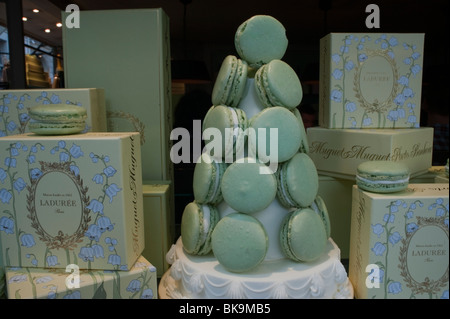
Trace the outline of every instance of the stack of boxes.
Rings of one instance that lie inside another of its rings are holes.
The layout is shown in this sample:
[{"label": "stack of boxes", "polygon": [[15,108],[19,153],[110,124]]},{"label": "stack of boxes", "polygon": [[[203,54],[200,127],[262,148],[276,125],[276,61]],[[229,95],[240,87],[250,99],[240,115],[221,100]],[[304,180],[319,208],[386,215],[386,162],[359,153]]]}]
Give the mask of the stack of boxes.
[{"label": "stack of boxes", "polygon": [[[344,225],[334,237],[343,252],[343,258],[349,256],[349,277],[354,287],[356,298],[439,298],[448,293],[448,179],[446,184],[414,184],[414,180],[430,173],[432,164],[433,128],[420,127],[420,115],[424,34],[354,34],[332,33],[321,39],[319,127],[309,128],[310,156],[315,163],[325,187],[320,186],[323,198],[327,198],[332,225]],[[360,190],[355,184],[356,167],[361,163],[372,160],[382,160],[402,162],[408,166],[412,177],[410,187],[404,192],[381,195]],[[432,257],[428,254],[439,254]]]},{"label": "stack of boxes", "polygon": [[[157,279],[168,267],[164,257],[174,240],[172,165],[169,158],[171,121],[170,92],[170,58],[168,18],[161,9],[81,11],[81,28],[68,29],[65,25],[63,33],[66,89],[22,90],[2,91],[2,122],[0,142],[0,239],[5,278],[7,298],[157,298]],[[43,103],[69,103],[88,108],[88,120],[85,132],[76,135],[40,136],[27,132],[28,107]],[[110,35],[125,40],[123,44],[110,43]]]}]

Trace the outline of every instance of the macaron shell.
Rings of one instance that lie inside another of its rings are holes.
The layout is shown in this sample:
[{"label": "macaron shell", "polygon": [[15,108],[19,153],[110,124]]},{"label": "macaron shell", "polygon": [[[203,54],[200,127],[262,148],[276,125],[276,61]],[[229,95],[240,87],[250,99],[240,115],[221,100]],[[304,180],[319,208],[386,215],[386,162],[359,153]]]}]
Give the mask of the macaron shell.
[{"label": "macaron shell", "polygon": [[41,135],[61,135],[81,133],[86,128],[85,121],[87,117],[87,113],[85,108],[79,106],[66,104],[45,104],[31,107],[28,113],[29,113],[31,119],[28,126],[31,132]]},{"label": "macaron shell", "polygon": [[[257,156],[264,162],[272,160],[275,154],[271,154],[270,133],[270,128],[277,129],[278,139],[276,139],[278,152],[277,157],[277,162],[283,162],[291,158],[299,149],[301,141],[301,129],[298,120],[292,112],[283,107],[271,107],[263,110],[250,119],[250,127],[254,129],[255,136],[254,140],[249,138],[249,149],[253,155]],[[266,129],[266,147],[265,152],[258,152],[259,147],[258,143],[263,139],[259,135],[258,129],[261,128]]]},{"label": "macaron shell", "polygon": [[53,123],[56,121],[57,123],[68,122],[84,122],[87,117],[87,112],[85,108],[79,106],[68,104],[44,104],[42,105],[37,105],[30,108],[28,114],[29,112],[30,117],[36,121],[43,122],[48,122]]},{"label": "macaron shell", "polygon": [[312,204],[311,207],[321,218],[324,224],[327,236],[327,238],[331,238],[331,224],[328,212],[328,210],[324,201],[321,196],[318,195]]},{"label": "macaron shell", "polygon": [[210,244],[212,232],[219,218],[217,209],[211,205],[200,205],[194,201],[186,205],[186,206],[183,212],[181,224],[181,237],[183,246],[187,253],[197,255],[203,255],[208,254],[211,250],[211,244]]},{"label": "macaron shell", "polygon": [[282,243],[282,248],[288,257],[296,261],[308,262],[316,259],[321,256],[326,247],[327,241],[326,231],[324,225],[320,216],[310,208],[302,208],[291,213],[286,218],[281,229],[280,240]]},{"label": "macaron shell", "polygon": [[239,273],[247,271],[255,267],[263,261],[267,252],[268,242],[267,234],[262,224],[255,218],[249,215],[241,213],[232,213],[222,218],[217,224],[212,234],[212,249],[215,256],[221,265],[226,269],[230,271]]},{"label": "macaron shell", "polygon": [[77,134],[83,132],[86,128],[85,123],[73,123],[61,124],[55,123],[33,122],[30,121],[28,125],[30,132],[40,135],[62,135]]},{"label": "macaron shell", "polygon": [[283,106],[289,109],[293,109],[299,105],[303,97],[303,93],[301,84],[296,72],[292,69],[290,65],[283,61],[279,60],[273,60],[261,67],[257,72],[255,76],[257,88],[257,90],[262,101],[267,107],[274,106]]},{"label": "macaron shell", "polygon": [[288,40],[286,36],[286,31],[283,25],[273,17],[266,15],[255,15],[241,24],[238,28],[235,34],[235,48],[241,58],[246,61],[252,67],[258,67],[274,59],[281,59],[285,54],[288,44]]},{"label": "macaron shell", "polygon": [[181,235],[183,246],[187,253],[191,254],[195,254],[199,251],[200,247],[201,229],[203,226],[203,218],[202,213],[199,206],[196,203],[192,202],[187,204],[184,210],[182,215],[181,226]]},{"label": "macaron shell", "polygon": [[296,207],[307,207],[311,205],[316,197],[318,192],[319,184],[317,169],[311,158],[306,153],[297,153],[288,161],[282,164],[277,172],[278,186],[277,195],[279,199],[285,206]]},{"label": "macaron shell", "polygon": [[409,184],[409,169],[407,165],[401,162],[385,161],[365,161],[357,166],[356,183],[361,189],[378,193],[389,193],[401,191],[407,188]]},{"label": "macaron shell", "polygon": [[[204,118],[203,123],[203,134],[205,134],[205,130],[210,129],[214,131],[219,131],[222,137],[221,154],[211,154],[215,157],[220,158],[227,158],[237,153],[239,154],[243,149],[245,144],[245,130],[247,129],[248,123],[246,115],[244,111],[238,108],[234,108],[223,105],[217,105],[210,108]],[[206,143],[206,149],[209,145],[208,141]],[[213,145],[216,145],[217,141],[213,141]]]},{"label": "macaron shell", "polygon": [[227,204],[238,212],[247,213],[253,213],[265,209],[275,199],[277,190],[277,182],[274,174],[262,174],[261,170],[268,172],[269,168],[265,165],[256,161],[255,159],[245,158],[241,161],[236,162],[227,167],[222,179],[221,187],[223,198]]},{"label": "macaron shell", "polygon": [[220,184],[223,174],[227,166],[227,164],[221,161],[220,162],[209,156],[208,154],[204,153],[199,159],[195,166],[193,177],[193,190],[195,201],[201,204],[216,204],[222,200],[222,194]]},{"label": "macaron shell", "polygon": [[228,55],[223,61],[215,82],[212,92],[212,101],[213,105],[217,105],[222,104],[229,105],[228,102],[234,79],[237,72],[238,66],[238,62],[236,57],[232,55]]}]

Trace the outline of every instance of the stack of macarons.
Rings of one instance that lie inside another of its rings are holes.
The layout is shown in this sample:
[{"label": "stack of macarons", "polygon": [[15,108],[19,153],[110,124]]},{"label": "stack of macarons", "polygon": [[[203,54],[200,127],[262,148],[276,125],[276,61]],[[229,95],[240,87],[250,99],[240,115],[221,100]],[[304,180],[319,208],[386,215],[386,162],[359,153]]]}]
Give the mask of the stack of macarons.
[{"label": "stack of macarons", "polygon": [[[258,217],[258,213],[268,208],[273,201],[278,201],[288,212],[279,231],[280,246],[285,256],[297,262],[311,261],[321,255],[330,236],[330,222],[325,204],[318,194],[318,176],[316,168],[308,154],[309,148],[306,133],[298,107],[303,97],[302,87],[296,72],[283,59],[288,43],[285,29],[279,21],[269,15],[256,15],[242,23],[236,31],[234,41],[238,56],[227,55],[221,64],[212,92],[212,105],[203,119],[202,133],[206,143],[204,152],[196,164],[193,183],[194,201],[187,205],[182,216],[181,235],[184,248],[189,254],[200,255],[213,253],[224,268],[232,272],[246,272],[260,264],[265,258],[268,248],[268,233]],[[252,95],[259,111],[248,118],[245,109],[247,93]],[[221,149],[210,148],[208,141],[219,130],[222,140]],[[218,207],[224,201],[232,211],[220,218],[217,213]],[[267,164],[274,160],[272,149],[276,145],[276,172]],[[265,133],[271,135],[270,129],[277,130],[276,140],[258,135]]]}]

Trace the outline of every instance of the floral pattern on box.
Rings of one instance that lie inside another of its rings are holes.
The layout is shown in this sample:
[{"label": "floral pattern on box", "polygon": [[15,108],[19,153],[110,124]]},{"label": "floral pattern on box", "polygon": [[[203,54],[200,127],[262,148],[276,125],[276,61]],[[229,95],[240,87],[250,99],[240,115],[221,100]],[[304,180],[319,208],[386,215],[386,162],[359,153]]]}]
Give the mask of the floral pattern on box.
[{"label": "floral pattern on box", "polygon": [[78,285],[73,284],[74,273],[68,272],[63,269],[19,268],[8,268],[6,276],[8,287],[8,298],[11,299],[156,299],[157,295],[156,278],[156,268],[141,256],[130,271],[102,270],[84,271],[80,271],[76,274],[79,280]]},{"label": "floral pattern on box", "polygon": [[[384,290],[384,299],[389,294],[397,294],[402,292],[405,288],[399,279],[391,276],[390,277],[388,264],[390,249],[395,246],[400,246],[399,264],[398,266],[401,270],[400,274],[407,287],[412,290],[410,298],[414,298],[416,294],[428,294],[430,298],[448,298],[448,289],[441,294],[437,294],[442,288],[448,285],[449,273],[448,264],[447,268],[438,279],[431,279],[427,277],[425,281],[421,282],[417,282],[411,275],[408,269],[407,260],[408,246],[416,232],[422,228],[427,226],[436,227],[444,232],[448,239],[449,233],[449,206],[448,199],[446,204],[442,198],[438,198],[434,203],[425,208],[431,213],[429,217],[415,217],[414,211],[418,208],[423,208],[424,204],[421,200],[417,200],[410,202],[401,199],[393,201],[386,208],[386,212],[380,215],[379,223],[370,225],[373,233],[378,239],[370,250],[374,257],[379,259],[376,263],[379,267],[379,271],[375,277],[373,271],[369,276],[371,281],[377,281],[383,284]],[[399,229],[392,225],[396,219],[404,219],[404,229]]]},{"label": "floral pattern on box", "polygon": [[420,127],[420,105],[422,70],[422,58],[423,44],[414,43],[412,38],[403,39],[401,34],[335,34],[342,37],[339,45],[334,41],[329,54],[331,59],[329,69],[324,72],[329,72],[330,84],[327,95],[329,106],[329,128],[375,128]]},{"label": "floral pattern on box", "polygon": [[[131,265],[126,264],[128,257],[125,253],[126,240],[123,236],[125,232],[123,204],[124,199],[122,179],[127,172],[121,171],[125,166],[128,171],[128,165],[122,163],[118,151],[111,150],[111,154],[105,153],[96,153],[100,148],[90,147],[91,151],[87,151],[86,144],[73,138],[68,140],[62,138],[43,141],[36,139],[12,142],[5,148],[8,143],[2,143],[0,163],[0,235],[2,239],[5,265],[14,266],[61,268],[69,264],[81,264],[88,269],[98,268],[99,262],[103,265],[102,269],[128,270]],[[55,183],[65,184],[58,193],[59,188]],[[54,219],[47,217],[51,212]],[[110,141],[107,145],[113,146]],[[100,150],[105,151],[106,146]]]}]

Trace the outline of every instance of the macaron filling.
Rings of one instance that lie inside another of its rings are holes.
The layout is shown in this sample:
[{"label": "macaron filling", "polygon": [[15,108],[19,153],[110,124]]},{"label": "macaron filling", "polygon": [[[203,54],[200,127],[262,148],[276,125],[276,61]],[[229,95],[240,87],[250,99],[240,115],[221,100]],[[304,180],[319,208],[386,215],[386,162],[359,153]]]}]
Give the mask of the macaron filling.
[{"label": "macaron filling", "polygon": [[409,176],[400,178],[394,180],[380,179],[373,179],[365,178],[359,175],[356,175],[356,180],[359,181],[370,184],[375,183],[379,185],[391,185],[407,183],[409,182]]},{"label": "macaron filling", "polygon": [[298,204],[290,197],[289,193],[286,188],[285,183],[286,183],[285,179],[286,169],[287,169],[286,165],[281,165],[281,167],[279,173],[279,182],[282,199],[286,201],[289,206],[294,207],[298,206]]},{"label": "macaron filling", "polygon": [[199,247],[203,247],[207,241],[210,228],[211,224],[211,212],[208,206],[207,205],[203,205],[202,204],[201,209],[203,213],[203,220],[200,237],[199,240]]},{"label": "macaron filling", "polygon": [[217,195],[220,188],[220,184],[221,178],[220,180],[220,175],[219,170],[220,172],[219,164],[215,161],[213,160],[211,164],[215,165],[214,166],[213,172],[214,171],[213,177],[214,181],[213,191],[207,198],[207,202],[213,202]]}]

